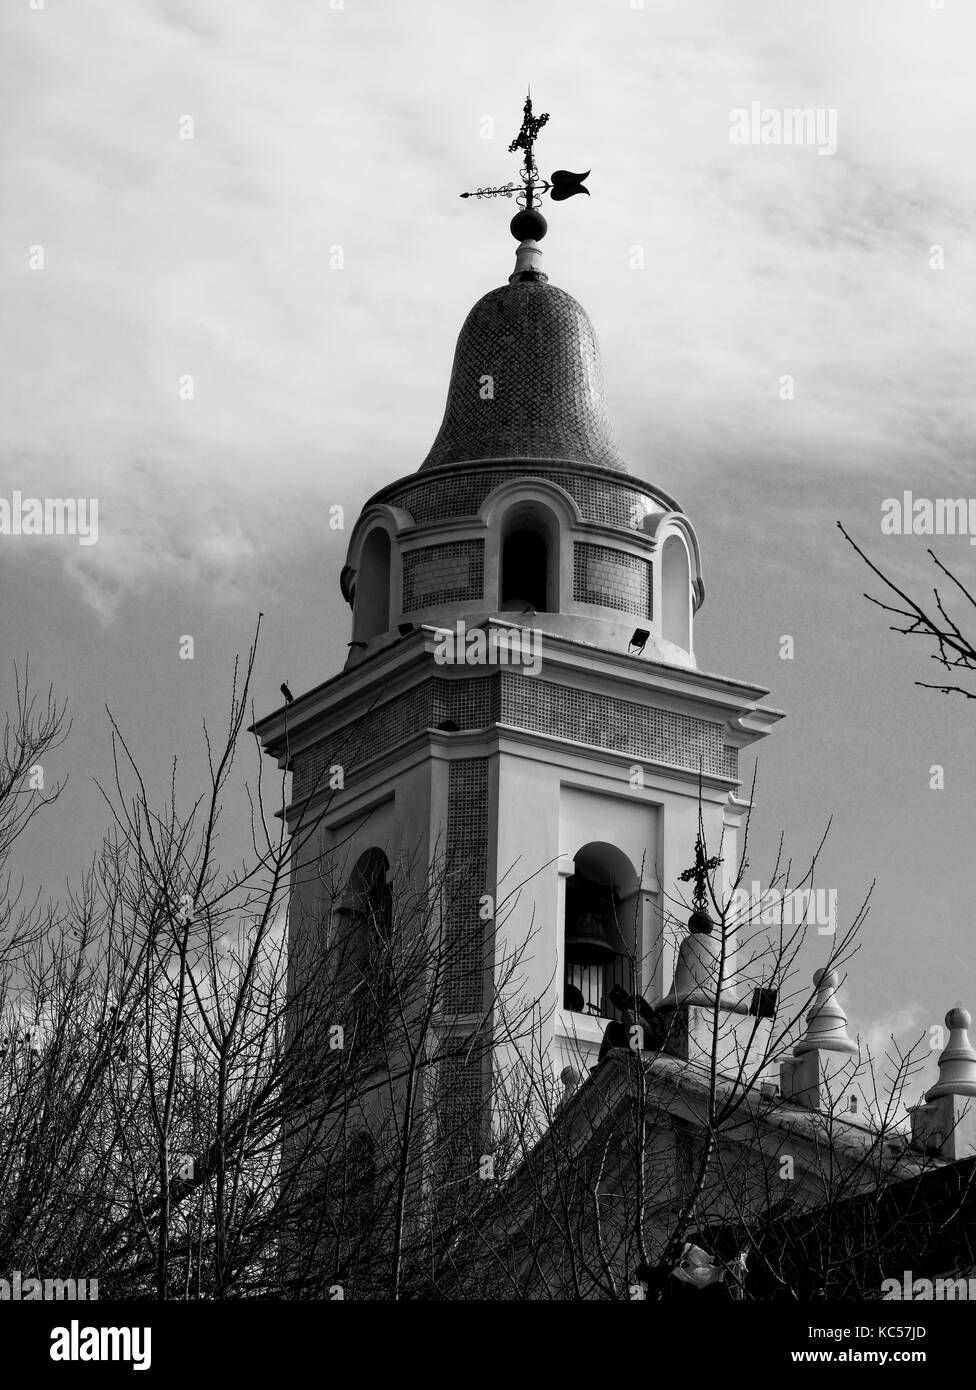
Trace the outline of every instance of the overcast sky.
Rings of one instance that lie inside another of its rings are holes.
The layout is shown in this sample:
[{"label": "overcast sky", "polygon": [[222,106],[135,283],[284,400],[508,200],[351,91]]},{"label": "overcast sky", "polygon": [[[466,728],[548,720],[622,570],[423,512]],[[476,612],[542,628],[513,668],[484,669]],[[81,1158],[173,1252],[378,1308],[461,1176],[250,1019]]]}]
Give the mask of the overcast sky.
[{"label": "overcast sky", "polygon": [[[164,792],[168,760],[179,752],[192,787],[201,720],[224,712],[234,651],[246,648],[259,608],[266,614],[257,688],[258,710],[275,708],[282,678],[298,692],[338,671],[350,633],[337,582],[349,534],[328,530],[328,507],[343,504],[350,524],[369,493],[420,466],[439,425],[457,330],[471,303],[511,272],[510,203],[460,201],[459,191],[509,179],[526,80],[551,119],[538,144],[541,168],[591,169],[591,194],[552,209],[543,267],[588,309],[601,339],[611,416],[631,471],[677,496],[701,537],[706,591],[695,639],[702,668],[766,685],[788,717],[761,746],[756,876],[765,877],[779,830],[798,861],[813,849],[830,814],[835,824],[818,882],[837,887],[842,921],[878,879],[862,951],[845,990],[855,1027],[916,1037],[958,999],[976,1009],[972,852],[976,787],[976,706],[915,689],[935,668],[859,596],[869,578],[834,526],[835,519],[919,593],[931,587],[922,539],[881,536],[881,502],[906,488],[930,498],[976,494],[972,449],[976,8],[918,0],[657,0],[580,3],[323,0],[10,1],[0,15],[3,142],[0,492],[99,498],[99,543],[83,548],[73,538],[0,537],[0,683],[8,696],[11,659],[30,651],[35,674],[70,699],[75,726],[62,763],[71,787],[22,867],[54,893],[86,863],[104,817],[91,779],[108,774],[108,703]],[[838,149],[730,143],[730,112],[763,106],[836,110]],[[935,542],[942,558],[972,583],[976,549],[954,537]],[[179,637],[195,636],[195,661],[179,661]],[[932,764],[945,765],[945,791],[929,790]],[[782,635],[795,637],[795,660],[779,659]],[[783,376],[795,380],[795,400],[780,399]]]}]

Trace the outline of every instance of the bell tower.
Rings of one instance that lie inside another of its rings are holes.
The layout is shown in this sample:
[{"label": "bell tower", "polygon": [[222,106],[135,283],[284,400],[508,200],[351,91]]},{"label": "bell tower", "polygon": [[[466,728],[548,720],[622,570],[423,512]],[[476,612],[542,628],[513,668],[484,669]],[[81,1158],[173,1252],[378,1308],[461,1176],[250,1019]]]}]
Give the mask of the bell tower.
[{"label": "bell tower", "polygon": [[[781,715],[761,704],[765,689],[698,670],[694,626],[705,595],[698,537],[678,502],[622,458],[610,426],[597,338],[585,309],[542,270],[542,192],[556,202],[587,191],[582,176],[561,170],[540,181],[532,147],[541,124],[528,103],[516,147],[526,152],[520,185],[478,190],[478,198],[518,192],[521,208],[510,224],[517,246],[513,273],[474,305],[460,329],[442,424],[418,470],[391,481],[366,501],[350,538],[340,589],[351,610],[351,644],[345,669],[257,725],[266,750],[292,769],[291,825],[326,806],[320,825],[303,850],[304,863],[339,856],[341,881],[326,892],[313,873],[297,874],[291,921],[292,940],[343,908],[357,875],[409,863],[417,873],[446,862],[451,874],[444,929],[453,946],[443,994],[444,1017],[455,1031],[476,1027],[488,998],[492,961],[521,949],[521,997],[539,1000],[536,1044],[559,1070],[594,1064],[618,985],[655,1003],[672,990],[676,961],[670,910],[698,834],[700,798],[707,843],[734,865],[746,803],[737,798],[739,751],[767,733]],[[461,1084],[473,1100],[489,1084],[483,1062]]]}]

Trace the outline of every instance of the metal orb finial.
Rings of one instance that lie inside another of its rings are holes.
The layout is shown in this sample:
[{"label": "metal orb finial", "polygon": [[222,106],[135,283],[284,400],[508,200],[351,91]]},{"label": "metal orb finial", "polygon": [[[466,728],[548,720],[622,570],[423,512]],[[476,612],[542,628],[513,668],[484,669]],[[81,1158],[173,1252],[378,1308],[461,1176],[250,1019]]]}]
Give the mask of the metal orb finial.
[{"label": "metal orb finial", "polygon": [[517,241],[522,242],[528,240],[539,241],[547,234],[548,226],[545,218],[537,208],[520,210],[512,219],[510,225],[511,234]]}]

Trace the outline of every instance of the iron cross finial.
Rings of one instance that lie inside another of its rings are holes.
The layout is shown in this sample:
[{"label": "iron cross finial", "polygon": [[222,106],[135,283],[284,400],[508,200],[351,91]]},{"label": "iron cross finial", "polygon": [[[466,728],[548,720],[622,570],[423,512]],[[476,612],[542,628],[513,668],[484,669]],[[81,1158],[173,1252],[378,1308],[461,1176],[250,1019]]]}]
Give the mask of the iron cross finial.
[{"label": "iron cross finial", "polygon": [[531,211],[544,193],[549,193],[552,201],[561,201],[580,193],[590,194],[583,184],[590,171],[578,174],[565,170],[554,171],[549,180],[540,179],[535,161],[534,146],[536,138],[549,119],[549,112],[534,117],[530,92],[524,101],[522,126],[509,148],[509,153],[524,151],[519,185],[513,182],[500,186],[483,188],[461,194],[461,198],[488,198],[498,196],[515,197],[522,210]]},{"label": "iron cross finial", "polygon": [[538,173],[534,161],[534,143],[540,131],[549,120],[549,113],[544,113],[537,117],[533,117],[531,96],[529,92],[524,105],[522,126],[518,134],[509,147],[509,153],[513,153],[520,149],[524,151],[523,170],[522,178],[529,196],[527,207],[532,208],[532,196],[538,180]]},{"label": "iron cross finial", "polygon": [[707,899],[708,873],[716,868],[724,861],[718,855],[706,859],[703,839],[700,830],[696,840],[694,864],[678,876],[681,882],[695,882],[692,895],[694,912],[707,918]]}]

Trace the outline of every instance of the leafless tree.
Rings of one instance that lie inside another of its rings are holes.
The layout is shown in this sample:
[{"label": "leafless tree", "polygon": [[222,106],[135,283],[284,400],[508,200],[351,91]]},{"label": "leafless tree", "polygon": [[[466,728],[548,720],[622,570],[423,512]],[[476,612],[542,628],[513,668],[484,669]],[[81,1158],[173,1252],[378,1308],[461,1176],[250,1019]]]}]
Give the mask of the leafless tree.
[{"label": "leafless tree", "polygon": [[[489,938],[483,962],[465,960],[495,981],[478,1016],[459,1032],[445,1002],[444,983],[460,944],[448,928],[456,875],[452,863],[395,865],[379,899],[366,891],[355,912],[313,924],[300,960],[289,942],[288,903],[329,803],[285,826],[286,778],[268,806],[259,757],[251,804],[251,849],[223,868],[220,816],[229,798],[246,794],[232,778],[244,731],[255,653],[254,646],[234,680],[224,737],[215,745],[206,731],[205,783],[181,803],[177,767],[161,804],[147,785],[126,737],[112,717],[115,780],[104,792],[112,827],[85,881],[43,929],[19,936],[2,986],[0,1016],[11,1022],[0,1058],[0,1265],[49,1276],[98,1277],[103,1293],[161,1298],[410,1296],[436,1239],[451,1239],[453,1197],[477,1168],[477,1133],[486,1098],[451,1084],[486,1068],[495,996],[519,968],[517,953],[496,970]],[[14,741],[12,787],[61,729],[56,718]],[[343,874],[338,852],[313,870],[326,878]]]},{"label": "leafless tree", "polygon": [[32,690],[29,659],[22,668],[14,667],[14,707],[5,715],[0,753],[0,962],[41,927],[44,916],[40,909],[40,890],[32,898],[25,897],[23,880],[16,882],[10,862],[15,846],[37,816],[57,800],[68,779],[52,781],[51,759],[71,732],[64,703],[59,704],[50,686],[43,696]]},{"label": "leafless tree", "polygon": [[976,595],[939,558],[931,547],[926,550],[941,579],[934,585],[930,602],[924,605],[907,593],[876,565],[838,522],[838,527],[850,545],[887,589],[894,601],[884,601],[869,594],[863,595],[881,610],[898,620],[890,625],[890,630],[909,637],[919,637],[934,648],[929,655],[951,678],[941,682],[915,681],[920,687],[976,699],[976,688],[959,682],[976,673],[976,645],[949,610],[946,590],[964,605],[976,609]]},{"label": "leafless tree", "polygon": [[[893,1074],[876,1078],[870,1059],[852,1058],[818,1108],[785,1107],[770,1083],[772,1063],[796,1040],[815,995],[797,969],[809,922],[784,916],[787,897],[812,889],[820,846],[803,874],[778,857],[768,884],[781,888],[779,920],[741,902],[749,839],[730,879],[699,874],[691,902],[673,897],[665,927],[683,932],[689,910],[709,917],[703,1001],[630,999],[600,1062],[571,1095],[553,1072],[544,1003],[520,995],[521,968],[535,947],[533,932],[499,962],[494,929],[480,934],[480,960],[453,929],[463,878],[449,856],[361,867],[350,885],[341,853],[311,854],[329,799],[285,822],[286,780],[267,796],[258,759],[249,850],[225,869],[221,809],[245,793],[235,776],[255,658],[253,646],[233,684],[225,734],[215,746],[205,729],[204,784],[181,800],[177,767],[161,802],[146,784],[129,743],[114,721],[114,780],[104,795],[112,826],[90,871],[65,904],[8,938],[0,989],[0,1266],[41,1277],[96,1277],[104,1294],[154,1298],[623,1298],[671,1295],[690,1247],[701,1246],[740,1296],[812,1296],[849,1290],[884,1247],[879,1222],[893,1180],[923,1173],[929,1160],[908,1151],[899,1100],[918,1053],[894,1054]],[[43,711],[24,694],[2,784],[13,789],[64,730],[52,697]],[[462,964],[488,982],[477,1011],[461,1018],[447,985]],[[866,901],[847,930],[831,939],[823,964],[842,973],[855,952]],[[320,879],[326,919],[300,922],[296,885],[309,873]],[[495,930],[532,884],[530,876],[493,907]],[[770,1009],[729,1011],[722,1002],[731,988],[745,1001],[757,990]],[[866,1105],[857,1125],[844,1108],[859,1087]],[[722,857],[723,845],[707,846],[700,816],[702,862]]]}]

